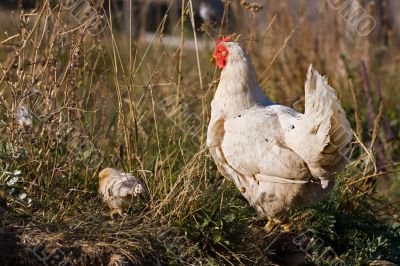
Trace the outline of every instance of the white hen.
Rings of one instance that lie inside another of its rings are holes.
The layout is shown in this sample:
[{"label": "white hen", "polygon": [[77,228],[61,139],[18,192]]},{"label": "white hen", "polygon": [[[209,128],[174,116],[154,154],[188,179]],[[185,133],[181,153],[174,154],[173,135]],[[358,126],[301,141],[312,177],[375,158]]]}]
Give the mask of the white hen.
[{"label": "white hen", "polygon": [[343,170],[351,145],[352,133],[344,111],[334,91],[322,76],[310,66],[305,87],[305,114],[300,113],[288,107],[272,103],[263,93],[256,79],[256,75],[246,52],[235,42],[231,42],[229,38],[224,38],[217,43],[214,55],[218,67],[222,70],[218,87],[211,105],[212,109],[210,122],[208,127],[207,142],[210,152],[220,172],[234,182],[243,195],[262,217],[278,220],[291,208],[309,205],[319,201],[332,190],[336,174]]},{"label": "white hen", "polygon": [[103,197],[104,202],[108,204],[111,210],[111,218],[115,212],[116,213],[123,217],[123,212],[129,207],[132,202],[132,198],[144,193],[144,186],[142,182],[131,174],[122,172],[111,168],[104,168],[99,174],[99,192]]}]

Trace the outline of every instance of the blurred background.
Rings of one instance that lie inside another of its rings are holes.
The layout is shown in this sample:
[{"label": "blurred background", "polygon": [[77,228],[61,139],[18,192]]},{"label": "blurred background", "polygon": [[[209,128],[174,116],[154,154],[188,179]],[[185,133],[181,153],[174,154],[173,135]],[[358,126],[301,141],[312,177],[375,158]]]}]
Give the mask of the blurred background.
[{"label": "blurred background", "polygon": [[[393,35],[398,40],[400,32],[400,21],[396,15],[400,4],[394,0],[364,0],[360,1],[352,0],[332,0],[320,1],[312,0],[308,1],[298,0],[286,0],[280,3],[276,3],[268,0],[263,1],[257,0],[249,2],[241,0],[237,1],[207,0],[195,0],[191,1],[195,19],[196,26],[200,27],[202,23],[210,22],[220,25],[224,17],[224,6],[230,6],[225,15],[239,24],[237,26],[248,23],[241,6],[246,6],[251,9],[256,10],[256,22],[257,29],[265,28],[268,24],[266,18],[267,16],[275,13],[278,7],[283,8],[298,22],[301,18],[316,22],[326,15],[328,16],[335,11],[343,16],[359,15],[365,11],[369,12],[368,15],[372,15],[376,23],[373,27],[375,37],[382,37],[389,38]],[[121,26],[124,30],[129,31],[131,22],[131,27],[134,37],[139,37],[140,33],[154,32],[166,13],[168,13],[167,23],[172,27],[177,23],[182,12],[182,2],[175,0],[122,0],[106,1],[80,0],[76,1],[67,0],[63,1],[48,1],[54,5],[59,3],[63,4],[66,9],[75,9],[76,12],[94,12],[93,8],[100,12],[110,10],[113,14],[113,20]],[[16,10],[17,8],[30,9],[39,7],[43,1],[35,0],[3,0],[0,5],[3,9]],[[330,10],[324,9],[323,6],[329,6]]]}]

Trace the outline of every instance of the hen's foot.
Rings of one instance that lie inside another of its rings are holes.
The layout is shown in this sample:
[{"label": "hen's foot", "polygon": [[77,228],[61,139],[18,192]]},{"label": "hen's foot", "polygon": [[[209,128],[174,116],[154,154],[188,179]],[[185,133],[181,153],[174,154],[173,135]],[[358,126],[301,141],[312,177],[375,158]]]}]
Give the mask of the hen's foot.
[{"label": "hen's foot", "polygon": [[280,227],[281,227],[281,231],[286,233],[291,231],[290,224],[281,224]]},{"label": "hen's foot", "polygon": [[271,218],[268,218],[268,222],[267,223],[264,227],[264,229],[266,232],[270,232],[273,231],[276,226],[276,222]]},{"label": "hen's foot", "polygon": [[267,223],[264,227],[264,229],[266,232],[270,232],[274,230],[279,229],[279,231],[284,232],[290,232],[290,224],[286,223],[282,223],[281,221],[272,219],[273,218],[268,218],[268,222]]}]

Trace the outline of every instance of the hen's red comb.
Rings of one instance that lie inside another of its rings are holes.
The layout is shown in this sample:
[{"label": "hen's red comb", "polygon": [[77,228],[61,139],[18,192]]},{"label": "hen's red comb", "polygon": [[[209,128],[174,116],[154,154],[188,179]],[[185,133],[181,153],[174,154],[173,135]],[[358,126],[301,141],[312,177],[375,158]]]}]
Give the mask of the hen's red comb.
[{"label": "hen's red comb", "polygon": [[217,45],[224,42],[229,42],[231,41],[231,37],[229,36],[226,36],[218,38],[217,37],[216,44]]}]

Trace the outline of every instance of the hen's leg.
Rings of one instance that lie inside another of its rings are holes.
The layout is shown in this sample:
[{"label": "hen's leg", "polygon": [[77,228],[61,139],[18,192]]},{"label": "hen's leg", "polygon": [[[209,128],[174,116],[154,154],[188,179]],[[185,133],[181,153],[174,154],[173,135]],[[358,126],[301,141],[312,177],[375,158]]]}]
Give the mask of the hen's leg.
[{"label": "hen's leg", "polygon": [[286,223],[284,223],[280,220],[275,218],[276,219],[270,218],[268,218],[268,222],[267,223],[264,227],[264,229],[265,231],[270,232],[278,227],[279,227],[282,232],[290,232],[290,224]]},{"label": "hen's leg", "polygon": [[264,227],[264,230],[268,232],[270,232],[275,228],[276,224],[277,223],[273,220],[275,219],[269,218],[268,217],[268,221],[267,223]]},{"label": "hen's leg", "polygon": [[282,231],[287,233],[288,232],[292,231],[290,229],[290,224],[286,223],[282,224],[281,225]]}]

